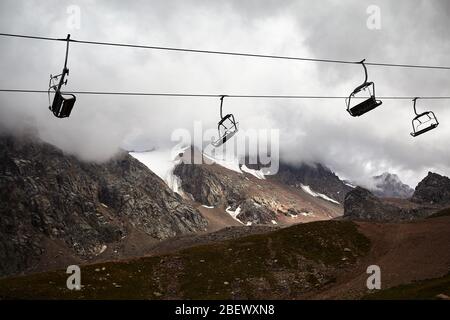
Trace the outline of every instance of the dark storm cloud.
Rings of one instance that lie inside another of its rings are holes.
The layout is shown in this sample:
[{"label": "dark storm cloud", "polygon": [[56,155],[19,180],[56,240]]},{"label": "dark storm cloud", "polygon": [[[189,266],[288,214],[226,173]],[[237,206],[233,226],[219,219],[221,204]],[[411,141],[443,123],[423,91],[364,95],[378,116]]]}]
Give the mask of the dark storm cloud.
[{"label": "dark storm cloud", "polygon": [[[70,32],[75,39],[83,39],[276,54],[360,61],[364,57],[367,61],[449,65],[450,40],[448,36],[450,7],[448,1],[274,1],[7,1],[0,2],[0,31],[5,32],[63,37]],[[292,162],[319,161],[329,165],[341,175],[359,181],[381,171],[394,171],[413,185],[430,169],[450,174],[449,154],[444,143],[450,136],[448,101],[421,101],[419,106],[433,108],[443,124],[434,132],[417,139],[410,138],[411,101],[385,101],[380,109],[355,120],[346,113],[343,101],[300,101],[229,99],[225,107],[237,116],[242,128],[280,128],[282,153]],[[68,64],[71,70],[68,89],[81,90],[263,94],[297,94],[346,95],[363,80],[363,69],[359,66],[269,60],[89,46],[72,44]],[[171,145],[170,136],[175,128],[192,129],[194,120],[202,120],[204,128],[214,127],[218,116],[218,99],[210,99],[79,96],[71,119],[56,120],[48,113],[46,95],[0,94],[0,123],[3,130],[20,130],[33,124],[42,138],[84,159],[102,161],[113,155],[122,146],[145,148]],[[63,64],[64,43],[0,38],[0,87],[46,89],[49,74],[59,72]],[[449,95],[449,71],[369,67],[369,78],[376,82],[378,95]],[[369,30],[366,26],[368,5],[378,5],[381,11],[381,30]],[[81,9],[81,29],[73,30],[67,26],[67,7],[74,4]]]}]

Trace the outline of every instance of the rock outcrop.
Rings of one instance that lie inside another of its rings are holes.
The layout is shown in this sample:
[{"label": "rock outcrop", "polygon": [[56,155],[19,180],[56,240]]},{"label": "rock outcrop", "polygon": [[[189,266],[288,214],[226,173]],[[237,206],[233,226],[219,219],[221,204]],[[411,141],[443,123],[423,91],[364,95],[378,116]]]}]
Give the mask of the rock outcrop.
[{"label": "rock outcrop", "polygon": [[182,234],[200,231],[205,229],[207,222],[195,208],[169,189],[163,181],[141,163],[124,152],[106,163],[100,164],[80,162],[76,157],[65,154],[53,146],[29,137],[0,136],[0,275],[19,273],[32,266],[46,250],[44,242],[49,241],[61,243],[77,257],[88,258],[101,253],[107,244],[120,240],[134,230],[138,231],[154,239],[164,239]]},{"label": "rock outcrop", "polygon": [[209,206],[216,206],[222,204],[226,206],[234,207],[236,203],[244,199],[243,194],[246,187],[246,183],[245,176],[231,175],[221,174],[220,170],[210,170],[212,165],[204,164],[186,164],[182,162],[174,168],[174,174],[181,178],[181,187],[184,192],[190,194],[194,200]]},{"label": "rock outcrop", "polygon": [[237,218],[245,223],[258,224],[267,224],[271,223],[277,219],[275,211],[268,208],[271,208],[255,201],[255,199],[247,199],[240,204],[240,212],[237,216]]},{"label": "rock outcrop", "polygon": [[434,173],[430,172],[428,174],[417,186],[412,197],[412,201],[422,204],[431,204],[446,205],[450,205],[450,178]]},{"label": "rock outcrop", "polygon": [[407,218],[407,213],[401,209],[390,204],[385,203],[371,192],[361,187],[357,187],[347,194],[344,203],[344,218],[362,220],[377,220],[381,221],[400,220]]}]

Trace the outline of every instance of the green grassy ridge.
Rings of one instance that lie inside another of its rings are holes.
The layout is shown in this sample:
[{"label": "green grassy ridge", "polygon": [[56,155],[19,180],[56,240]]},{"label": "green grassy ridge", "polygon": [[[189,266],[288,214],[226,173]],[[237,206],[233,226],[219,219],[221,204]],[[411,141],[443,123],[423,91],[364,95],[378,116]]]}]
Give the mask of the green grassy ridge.
[{"label": "green grassy ridge", "polygon": [[446,216],[450,216],[450,208],[447,208],[443,209],[429,216],[428,218],[434,218]]},{"label": "green grassy ridge", "polygon": [[333,281],[333,270],[349,266],[356,262],[357,258],[364,255],[369,251],[370,241],[358,231],[356,224],[350,221],[325,221],[297,225],[264,234],[251,235],[218,243],[188,248],[175,253],[126,261],[105,263],[81,267],[81,280],[83,287],[81,291],[70,291],[65,286],[67,275],[64,271],[50,272],[0,280],[0,297],[6,298],[77,299],[160,299],[183,298],[187,299],[274,298],[290,298],[307,289],[314,288]]},{"label": "green grassy ridge", "polygon": [[442,294],[450,296],[450,273],[442,277],[418,281],[410,284],[402,285],[387,289],[382,290],[366,295],[363,299],[372,300],[402,300],[406,299],[410,300],[412,299],[421,300],[438,299],[437,295]]}]

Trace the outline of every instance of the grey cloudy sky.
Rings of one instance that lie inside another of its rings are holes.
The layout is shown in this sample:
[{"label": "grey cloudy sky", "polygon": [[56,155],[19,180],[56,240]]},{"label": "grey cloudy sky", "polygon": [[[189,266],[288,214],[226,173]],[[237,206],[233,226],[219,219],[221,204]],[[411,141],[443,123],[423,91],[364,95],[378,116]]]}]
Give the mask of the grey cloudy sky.
[{"label": "grey cloudy sky", "polygon": [[[450,19],[450,2],[443,0],[359,1],[277,1],[273,0],[231,1],[32,1],[2,0],[0,4],[0,32],[38,35],[64,38],[68,32],[76,39],[92,40],[309,57],[379,62],[450,65]],[[361,182],[366,177],[386,171],[396,172],[405,181],[413,186],[430,170],[450,175],[450,157],[447,145],[450,135],[450,101],[419,101],[419,106],[434,110],[441,123],[439,128],[419,138],[411,138],[412,102],[386,100],[380,108],[360,118],[351,118],[345,110],[344,100],[266,100],[229,98],[226,102],[227,110],[235,114],[242,128],[263,129],[280,129],[282,153],[290,162],[318,161],[327,165],[344,177]],[[71,44],[69,61],[70,74],[67,90],[212,93],[217,94],[281,94],[330,95],[347,96],[363,79],[363,69],[359,66],[207,55]],[[123,145],[144,148],[170,146],[170,134],[177,128],[192,129],[194,120],[201,120],[204,128],[214,127],[218,119],[218,100],[211,98],[177,98],[98,96],[79,96],[71,118],[62,120],[55,119],[48,110],[46,95],[0,93],[0,125],[3,130],[19,130],[32,124],[43,139],[86,160],[102,161],[109,158]],[[47,89],[49,73],[61,72],[65,43],[6,38],[0,37],[0,88]],[[369,79],[376,83],[378,94],[384,96],[450,96],[449,70],[423,70],[377,67],[369,67]],[[381,10],[381,30],[371,30],[366,27],[368,5],[378,5]],[[69,29],[67,8],[71,5],[79,6],[81,14],[80,29]]]}]

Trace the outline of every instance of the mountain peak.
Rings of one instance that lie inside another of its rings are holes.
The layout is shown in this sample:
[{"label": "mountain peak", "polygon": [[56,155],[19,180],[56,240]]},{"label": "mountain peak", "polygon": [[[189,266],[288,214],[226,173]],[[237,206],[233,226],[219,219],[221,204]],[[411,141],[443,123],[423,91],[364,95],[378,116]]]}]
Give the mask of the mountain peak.
[{"label": "mountain peak", "polygon": [[373,178],[375,188],[372,190],[374,194],[380,197],[407,198],[410,198],[414,191],[411,187],[403,183],[397,175],[389,172],[385,172]]},{"label": "mountain peak", "polygon": [[420,203],[437,203],[441,204],[450,202],[450,180],[448,177],[432,172],[428,172],[428,175],[418,184],[412,197],[413,201]]},{"label": "mountain peak", "polygon": [[[0,242],[3,246],[0,252],[0,276],[22,272],[30,268],[56,246],[74,260],[89,261],[103,254],[112,254],[115,258],[134,252],[126,249],[137,245],[134,235],[139,234],[139,245],[183,234],[204,231],[208,222],[191,203],[182,199],[168,188],[162,180],[137,160],[123,152],[107,162],[99,164],[79,161],[76,157],[65,154],[59,149],[36,138],[27,137],[0,136],[0,190]],[[51,258],[49,263],[60,266],[65,260]],[[116,252],[112,251],[115,246],[121,247]]]},{"label": "mountain peak", "polygon": [[320,163],[309,163],[289,164],[281,161],[277,175],[272,176],[272,178],[291,186],[298,186],[303,185],[311,187],[315,191],[339,202],[342,203],[347,192],[351,191],[353,187],[351,187],[340,179],[331,169]]}]

